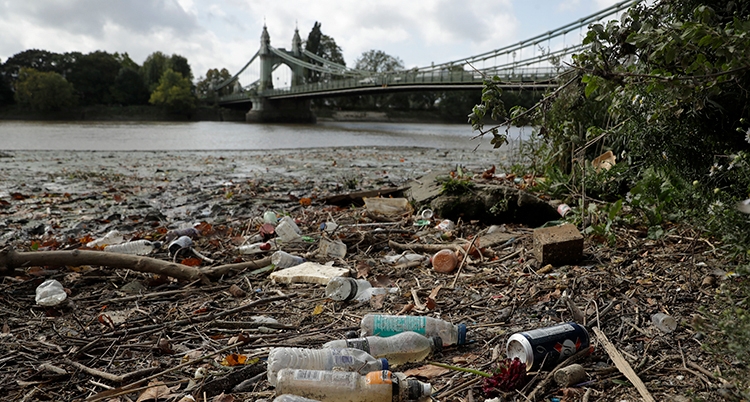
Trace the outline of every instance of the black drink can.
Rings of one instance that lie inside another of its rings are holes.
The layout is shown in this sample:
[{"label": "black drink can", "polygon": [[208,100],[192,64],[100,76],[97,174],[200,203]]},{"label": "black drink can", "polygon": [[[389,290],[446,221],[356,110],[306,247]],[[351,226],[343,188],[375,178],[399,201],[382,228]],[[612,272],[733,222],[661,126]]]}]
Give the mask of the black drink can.
[{"label": "black drink can", "polygon": [[577,323],[570,322],[553,326],[514,334],[508,340],[506,346],[508,359],[519,358],[520,361],[526,363],[527,372],[539,370],[544,362],[544,368],[553,367],[579,351],[590,346],[589,335],[585,328]]}]

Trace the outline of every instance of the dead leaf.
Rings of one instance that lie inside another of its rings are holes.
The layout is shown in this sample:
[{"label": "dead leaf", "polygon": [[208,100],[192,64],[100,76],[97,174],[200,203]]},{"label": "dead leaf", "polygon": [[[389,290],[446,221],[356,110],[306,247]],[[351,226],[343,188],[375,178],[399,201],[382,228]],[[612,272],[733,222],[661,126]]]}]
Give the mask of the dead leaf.
[{"label": "dead leaf", "polygon": [[227,366],[233,367],[234,366],[244,365],[247,359],[247,356],[243,355],[233,354],[229,354],[231,355],[226,356],[221,363],[222,365]]},{"label": "dead leaf", "polygon": [[403,373],[407,376],[417,376],[422,377],[426,379],[430,379],[447,373],[451,371],[450,369],[440,367],[432,365],[423,366],[408,370]]},{"label": "dead leaf", "polygon": [[485,179],[489,179],[493,178],[496,170],[496,168],[494,164],[490,169],[485,170],[482,174],[482,178]]},{"label": "dead leaf", "polygon": [[356,268],[357,274],[357,278],[366,278],[369,274],[370,271],[372,267],[367,263],[362,261],[361,261],[357,264]]},{"label": "dead leaf", "polygon": [[181,264],[192,267],[200,265],[202,261],[200,259],[194,258],[187,258],[183,260],[182,259]]},{"label": "dead leaf", "polygon": [[392,280],[387,275],[383,274],[378,274],[380,275],[375,276],[373,286],[384,287],[390,287],[394,285]]},{"label": "dead leaf", "polygon": [[167,399],[173,396],[167,386],[160,382],[153,382],[149,384],[149,388],[144,391],[135,402],[143,402],[153,400],[163,399]]},{"label": "dead leaf", "polygon": [[161,353],[169,355],[176,353],[172,349],[169,340],[165,338],[162,338],[158,341],[157,348]]},{"label": "dead leaf", "polygon": [[316,305],[313,312],[313,316],[318,315],[322,313],[324,309],[323,305]]},{"label": "dead leaf", "polygon": [[433,298],[429,297],[428,297],[426,301],[425,305],[428,310],[434,310],[437,306],[437,304]]},{"label": "dead leaf", "polygon": [[228,290],[231,295],[236,298],[242,298],[246,296],[247,294],[246,292],[235,284],[232,284]]},{"label": "dead leaf", "polygon": [[234,398],[231,394],[229,395],[225,395],[222,391],[222,393],[214,397],[211,401],[214,402],[234,402]]},{"label": "dead leaf", "polygon": [[369,302],[372,309],[375,310],[379,310],[383,308],[386,296],[387,295],[383,294],[372,295]]}]

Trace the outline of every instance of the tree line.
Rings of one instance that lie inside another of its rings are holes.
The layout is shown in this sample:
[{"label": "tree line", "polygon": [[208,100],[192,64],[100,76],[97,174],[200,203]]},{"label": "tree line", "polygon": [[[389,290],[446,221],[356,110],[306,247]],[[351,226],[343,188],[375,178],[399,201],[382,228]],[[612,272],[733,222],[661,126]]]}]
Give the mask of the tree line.
[{"label": "tree line", "polygon": [[56,111],[76,106],[105,105],[144,105],[149,103],[177,111],[195,107],[196,101],[192,88],[192,71],[186,58],[176,54],[169,56],[157,51],[148,56],[143,65],[139,65],[131,59],[127,53],[109,53],[101,50],[85,54],[78,52],[57,53],[38,49],[30,49],[12,56],[0,65],[0,105],[17,104],[22,107],[37,111]]}]

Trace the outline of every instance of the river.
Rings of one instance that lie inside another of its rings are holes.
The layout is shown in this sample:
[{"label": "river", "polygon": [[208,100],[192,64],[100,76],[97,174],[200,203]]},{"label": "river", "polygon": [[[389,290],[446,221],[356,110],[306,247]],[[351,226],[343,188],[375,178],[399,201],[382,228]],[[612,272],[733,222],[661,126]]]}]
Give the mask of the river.
[{"label": "river", "polygon": [[[322,122],[312,125],[253,124],[230,122],[54,122],[0,121],[0,150],[146,151],[264,150],[337,147],[349,146],[420,147],[438,149],[470,149],[491,150],[490,135],[476,140],[469,124],[379,123],[370,122]],[[516,139],[527,136],[529,129],[511,128],[510,137]]]}]

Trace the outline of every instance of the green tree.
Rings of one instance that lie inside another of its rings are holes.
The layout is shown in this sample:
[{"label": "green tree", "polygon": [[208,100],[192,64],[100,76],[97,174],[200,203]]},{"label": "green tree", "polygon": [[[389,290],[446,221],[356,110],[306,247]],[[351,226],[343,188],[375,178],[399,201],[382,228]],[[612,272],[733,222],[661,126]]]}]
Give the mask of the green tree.
[{"label": "green tree", "polygon": [[59,74],[54,72],[40,72],[30,68],[22,68],[19,73],[16,85],[16,102],[22,105],[38,111],[53,111],[58,110],[75,105],[74,87]]},{"label": "green tree", "polygon": [[12,83],[16,81],[20,73],[20,70],[24,68],[30,68],[40,72],[56,72],[61,73],[59,64],[60,60],[60,55],[56,53],[37,49],[31,49],[16,54],[9,58],[2,66],[2,70],[7,80]]},{"label": "green tree", "polygon": [[[196,86],[196,92],[198,96],[203,97],[210,96],[212,90],[232,77],[232,76],[226,68],[222,68],[221,70],[215,69],[209,69],[206,74],[205,78],[201,77]],[[234,86],[232,83],[219,90],[217,95],[225,95],[231,93]]]},{"label": "green tree", "polygon": [[196,106],[196,99],[191,90],[191,83],[187,78],[183,78],[181,74],[168,68],[162,76],[156,89],[151,95],[149,102],[155,105],[161,106],[173,113],[191,113]]},{"label": "green tree", "polygon": [[[393,72],[403,70],[403,61],[397,57],[391,56],[380,50],[370,50],[363,53],[356,61],[355,68],[359,70],[369,71],[375,73],[382,73]],[[360,102],[367,108],[386,108],[405,109],[409,108],[410,103],[408,94],[391,93],[383,95],[369,95],[360,97]]]},{"label": "green tree", "polygon": [[355,68],[359,70],[363,70],[378,73],[390,72],[403,70],[404,66],[403,61],[397,57],[391,56],[380,50],[370,50],[363,53],[356,61]]},{"label": "green tree", "polygon": [[[321,32],[321,24],[316,21],[306,41],[304,42],[305,50],[331,62],[341,65],[346,65],[342,51],[333,38]],[[323,82],[335,78],[317,71],[306,69],[306,81],[311,83],[316,82]],[[320,65],[318,61],[307,58],[308,63]]]},{"label": "green tree", "polygon": [[145,85],[151,94],[159,84],[160,79],[168,67],[169,59],[166,55],[159,51],[156,51],[148,56],[144,62],[141,71]]},{"label": "green tree", "polygon": [[185,57],[175,54],[173,54],[170,58],[167,64],[167,68],[171,68],[175,72],[179,73],[185,78],[192,82],[193,76],[190,65]]},{"label": "green tree", "polygon": [[135,69],[128,67],[123,67],[120,70],[111,88],[112,97],[115,102],[124,105],[140,105],[148,103],[149,99],[149,94],[142,77]]},{"label": "green tree", "polygon": [[120,63],[109,53],[102,51],[95,51],[78,58],[70,67],[70,72],[65,75],[68,81],[73,84],[79,96],[81,103],[85,105],[104,104],[112,103],[112,98],[110,90],[115,82],[121,67]]},{"label": "green tree", "polygon": [[128,68],[137,71],[141,68],[137,63],[132,60],[127,52],[123,53],[114,52],[113,56],[120,64],[124,68]]}]

